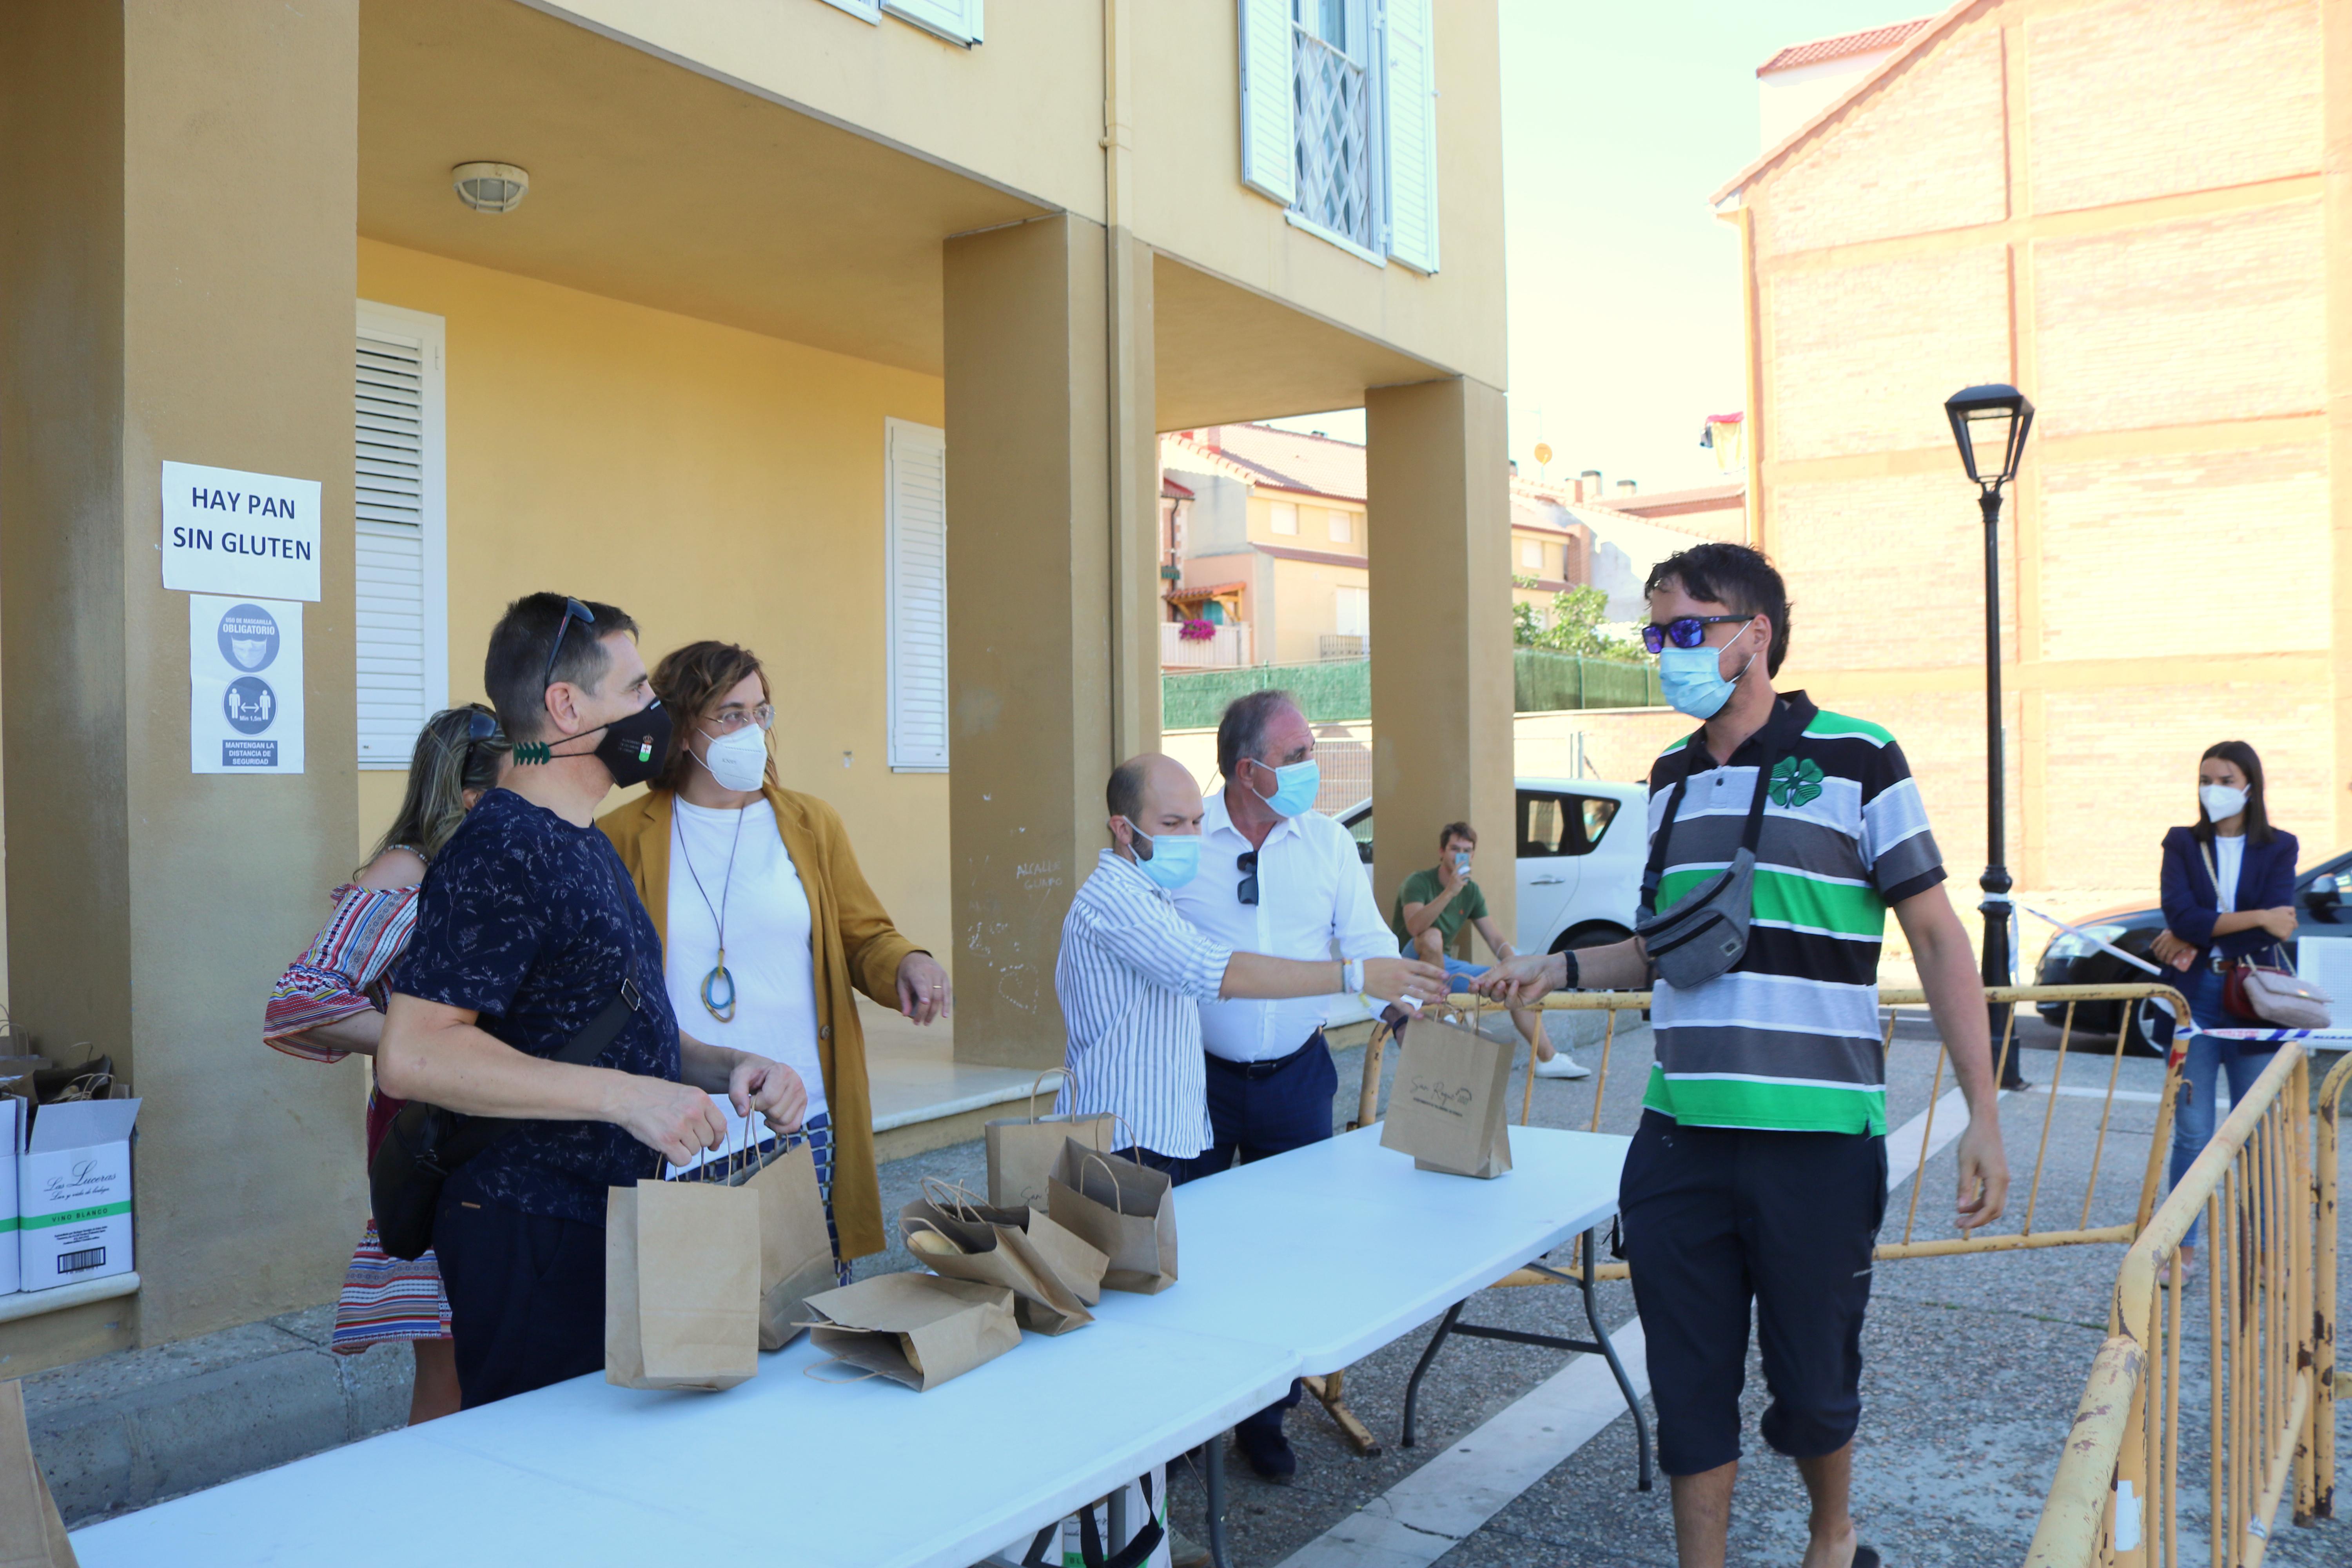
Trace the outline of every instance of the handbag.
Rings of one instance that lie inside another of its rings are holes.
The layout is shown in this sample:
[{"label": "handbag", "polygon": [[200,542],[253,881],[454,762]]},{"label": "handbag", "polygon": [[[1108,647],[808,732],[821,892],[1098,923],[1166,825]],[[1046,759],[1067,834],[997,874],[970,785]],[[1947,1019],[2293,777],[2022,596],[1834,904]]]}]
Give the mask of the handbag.
[{"label": "handbag", "polygon": [[[1635,929],[1655,973],[1679,991],[1693,988],[1729,972],[1743,957],[1750,924],[1757,847],[1773,771],[1781,753],[1768,736],[1757,766],[1751,802],[1740,844],[1729,865],[1697,885],[1667,910],[1656,910],[1655,900],[1666,861],[1667,847],[1688,784],[1688,773],[1675,784],[1645,867]],[[1703,735],[1693,737],[1688,745],[1704,745]]]},{"label": "handbag", "polygon": [[2274,944],[2271,950],[2274,964],[2257,963],[2252,957],[2242,957],[2231,964],[2224,975],[2222,1005],[2225,1012],[2239,1019],[2286,1028],[2318,1029],[2331,1026],[2331,994],[2295,975],[2282,949]]},{"label": "handbag", "polygon": [[[435,1213],[448,1175],[511,1132],[518,1123],[509,1119],[463,1115],[413,1100],[392,1121],[369,1165],[369,1188],[381,1247],[392,1258],[413,1261],[431,1248]],[[616,995],[550,1060],[572,1066],[590,1065],[604,1052],[643,1004],[634,979],[624,979]]]}]

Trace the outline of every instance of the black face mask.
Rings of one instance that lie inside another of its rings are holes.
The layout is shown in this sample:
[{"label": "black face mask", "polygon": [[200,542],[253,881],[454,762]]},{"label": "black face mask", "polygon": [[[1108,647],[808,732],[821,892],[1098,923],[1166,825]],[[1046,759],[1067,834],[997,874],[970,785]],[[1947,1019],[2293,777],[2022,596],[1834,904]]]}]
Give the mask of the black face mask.
[{"label": "black face mask", "polygon": [[625,787],[651,781],[661,770],[667,757],[671,736],[671,719],[657,699],[642,710],[610,723],[593,753],[607,767],[616,786]]}]

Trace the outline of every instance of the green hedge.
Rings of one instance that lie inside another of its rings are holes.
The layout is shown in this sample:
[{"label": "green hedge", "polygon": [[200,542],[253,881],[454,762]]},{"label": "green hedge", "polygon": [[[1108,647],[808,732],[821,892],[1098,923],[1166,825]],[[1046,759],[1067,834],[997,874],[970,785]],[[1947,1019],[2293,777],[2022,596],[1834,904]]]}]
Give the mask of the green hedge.
[{"label": "green hedge", "polygon": [[[1370,659],[1348,660],[1184,672],[1163,676],[1163,727],[1173,730],[1213,727],[1231,700],[1248,692],[1279,686],[1297,695],[1310,723],[1360,721],[1370,719]],[[1515,708],[1520,712],[1664,705],[1654,665],[1603,660],[1522,648],[1514,650]]]}]

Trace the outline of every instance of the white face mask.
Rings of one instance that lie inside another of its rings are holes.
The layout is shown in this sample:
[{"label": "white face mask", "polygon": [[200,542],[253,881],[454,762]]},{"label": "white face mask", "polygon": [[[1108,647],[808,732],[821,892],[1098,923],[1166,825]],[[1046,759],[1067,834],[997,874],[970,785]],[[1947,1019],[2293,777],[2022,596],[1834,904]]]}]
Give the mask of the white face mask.
[{"label": "white face mask", "polygon": [[720,786],[740,793],[759,790],[764,780],[767,755],[764,731],[755,725],[748,724],[734,732],[710,741],[702,762]]},{"label": "white face mask", "polygon": [[2237,815],[2244,809],[2249,795],[2245,789],[2217,784],[2200,784],[2199,795],[2209,819],[2217,823]]}]

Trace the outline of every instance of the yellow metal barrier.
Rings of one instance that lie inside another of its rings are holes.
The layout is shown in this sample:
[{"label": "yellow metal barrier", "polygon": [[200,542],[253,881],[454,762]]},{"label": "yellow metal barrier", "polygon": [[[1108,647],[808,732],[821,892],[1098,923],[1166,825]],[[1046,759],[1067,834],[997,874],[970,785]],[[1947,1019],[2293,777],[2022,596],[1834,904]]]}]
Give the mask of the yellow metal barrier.
[{"label": "yellow metal barrier", "polygon": [[[1914,1179],[1899,1237],[1878,1245],[1876,1258],[1889,1259],[2097,1243],[2129,1244],[2145,1226],[2164,1189],[2178,1071],[2168,1068],[2131,1222],[2097,1226],[2090,1224],[2125,1056],[2121,1033],[2106,1054],[2105,1091],[2086,1183],[2071,1225],[2053,1228],[2038,1223],[2060,1089],[2067,1061],[2084,1058],[2074,1047],[2076,1007],[2083,1003],[2114,1001],[2132,1005],[2153,1000],[2169,1008],[2177,1023],[2187,1019],[2186,1003],[2173,988],[2157,984],[2090,986],[2032,986],[1989,988],[1983,993],[1987,1004],[2011,1004],[1998,1056],[2002,1065],[2015,1048],[2016,1007],[2048,1001],[2066,1004],[2041,1120],[2036,1155],[2021,1205],[2012,1196],[2013,1227],[1920,1240],[1916,1235],[1921,1183]],[[1549,996],[1534,1005],[1545,1010],[1606,1013],[1607,1020],[1593,1083],[1593,1110],[1587,1130],[1600,1131],[1621,1015],[1648,1008],[1649,992],[1577,992]],[[1356,1126],[1375,1121],[1388,1029],[1376,1025],[1365,1056]],[[1914,1171],[1923,1170],[1935,1147],[1936,1124],[1948,1067],[1939,1044],[1919,1043],[1936,1053],[1927,1112],[1920,1130]],[[1893,1058],[1899,1011],[1925,1007],[1925,992],[1910,989],[1882,991],[1883,1048]],[[1498,1286],[1547,1286],[1559,1282],[1546,1274],[1524,1268],[1496,1282]],[[1531,1057],[1522,1092],[1522,1126],[1531,1115],[1534,1076]],[[1626,1279],[1623,1262],[1600,1264],[1597,1279]],[[1477,1000],[1465,995],[1452,999],[1456,1006],[1467,1011]]]},{"label": "yellow metal barrier", "polygon": [[[2217,1568],[2252,1568],[2262,1561],[2290,1480],[2296,1524],[2333,1516],[2336,1374],[2337,1173],[2340,1104],[2352,1078],[2352,1056],[2338,1063],[2320,1088],[2315,1118],[2305,1048],[2286,1043],[2139,1233],[2119,1270],[2109,1337],[2098,1353],[2027,1559],[2034,1568],[2082,1568],[2110,1564],[2169,1568],[2181,1563],[2179,1471],[2183,1411],[2182,1346],[2189,1308],[2201,1293],[2206,1314],[2208,1561]],[[2180,1240],[2201,1214],[2207,1225],[2203,1289],[2184,1277]]]}]

